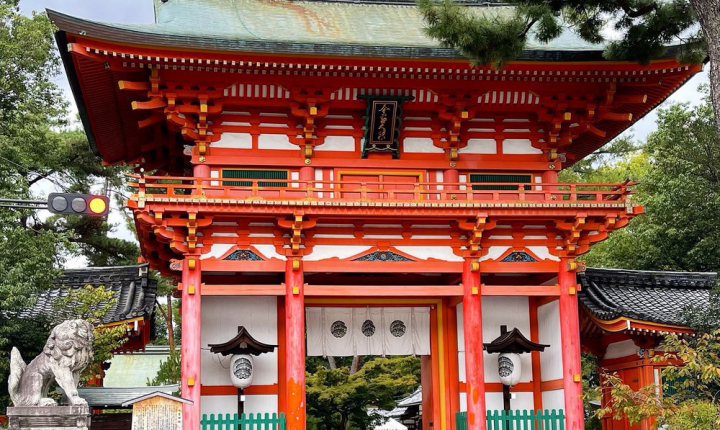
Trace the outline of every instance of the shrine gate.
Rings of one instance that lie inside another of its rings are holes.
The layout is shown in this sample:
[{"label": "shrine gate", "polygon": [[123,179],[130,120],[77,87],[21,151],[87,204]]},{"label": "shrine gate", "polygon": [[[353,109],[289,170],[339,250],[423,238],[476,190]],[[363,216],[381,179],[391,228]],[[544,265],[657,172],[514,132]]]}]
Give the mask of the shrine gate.
[{"label": "shrine gate", "polygon": [[[255,353],[252,384],[244,389],[244,413],[285,413],[288,429],[305,429],[305,357],[312,344],[310,322],[320,337],[333,333],[318,350],[350,338],[389,353],[403,341],[402,353],[423,355],[426,424],[443,430],[455,428],[455,413],[466,410],[468,429],[484,429],[486,412],[504,408],[496,358],[483,352],[483,344],[499,336],[501,325],[519,329],[530,341],[550,346],[521,356],[521,380],[512,387],[512,410],[564,410],[567,430],[583,429],[577,284],[578,257],[643,211],[631,201],[631,184],[557,184],[558,172],[595,151],[653,108],[702,68],[700,64],[680,65],[671,50],[647,65],[603,60],[601,46],[587,44],[567,33],[549,45],[531,44],[527,52],[501,70],[472,66],[454,51],[442,48],[423,34],[421,17],[412,3],[373,1],[346,2],[237,0],[233,1],[155,0],[155,24],[106,24],[48,11],[58,30],[57,41],[90,143],[105,164],[125,163],[135,167],[130,199],[144,260],[165,275],[177,278],[182,302],[182,391],[185,429],[198,430],[202,414],[237,412],[238,392],[222,359],[207,346],[232,340],[241,325],[261,347],[256,351],[238,340],[235,347]],[[511,13],[507,6],[475,7],[474,13]],[[236,375],[248,376],[246,362]]]}]

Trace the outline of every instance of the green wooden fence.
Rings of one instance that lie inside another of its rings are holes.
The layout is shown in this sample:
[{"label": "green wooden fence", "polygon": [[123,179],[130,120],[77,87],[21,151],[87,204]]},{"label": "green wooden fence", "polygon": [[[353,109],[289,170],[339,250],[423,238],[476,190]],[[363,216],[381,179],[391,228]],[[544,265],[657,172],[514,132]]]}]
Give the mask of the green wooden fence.
[{"label": "green wooden fence", "polygon": [[271,415],[267,413],[263,414],[257,414],[242,414],[239,418],[237,414],[224,414],[226,415],[219,414],[216,418],[214,414],[209,415],[204,414],[201,421],[201,430],[285,430],[286,426],[285,415],[281,412],[279,416],[275,413]]},{"label": "green wooden fence", "polygon": [[[565,430],[565,418],[563,410],[539,410],[535,411],[529,410],[513,410],[506,412],[503,410],[495,410],[486,412],[487,430]],[[456,425],[456,430],[467,430],[467,412],[458,412],[455,417]]]}]

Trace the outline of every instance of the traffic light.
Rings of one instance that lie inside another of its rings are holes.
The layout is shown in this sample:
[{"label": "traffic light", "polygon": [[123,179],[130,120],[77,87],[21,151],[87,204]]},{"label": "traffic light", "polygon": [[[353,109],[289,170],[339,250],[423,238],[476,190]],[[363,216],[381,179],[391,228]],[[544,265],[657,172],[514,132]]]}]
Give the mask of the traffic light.
[{"label": "traffic light", "polygon": [[48,210],[53,213],[62,214],[70,214],[92,216],[104,216],[108,214],[109,208],[109,197],[98,195],[67,193],[51,193],[48,198]]}]

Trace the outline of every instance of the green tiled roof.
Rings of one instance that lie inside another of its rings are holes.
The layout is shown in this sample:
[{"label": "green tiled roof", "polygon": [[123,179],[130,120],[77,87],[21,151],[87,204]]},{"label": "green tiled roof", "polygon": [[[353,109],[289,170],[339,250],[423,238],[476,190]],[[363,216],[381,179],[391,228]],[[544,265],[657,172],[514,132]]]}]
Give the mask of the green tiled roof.
[{"label": "green tiled roof", "polygon": [[[132,43],[238,51],[419,58],[461,58],[454,50],[442,48],[438,42],[426,36],[423,31],[424,24],[417,8],[413,5],[327,1],[249,0],[155,0],[156,23],[141,24],[101,23],[69,17],[50,11],[50,15],[62,30],[70,31],[88,28],[86,34],[91,37],[95,33],[124,35],[122,39]],[[596,60],[604,46],[585,42],[569,30],[546,45],[531,38],[524,59],[546,59],[550,52],[593,53]],[[470,7],[471,13],[498,16],[509,16],[513,10],[511,6],[495,5]]]},{"label": "green tiled roof", "polygon": [[[233,40],[245,40],[311,43],[436,48],[438,43],[423,33],[423,21],[416,7],[399,5],[277,0],[169,0],[164,3],[160,0],[155,0],[157,31],[161,34],[170,34]],[[531,41],[529,49],[602,49],[602,47],[587,44],[567,31],[564,36],[547,45]],[[510,6],[470,7],[473,13],[496,16],[508,16],[514,12]]]}]

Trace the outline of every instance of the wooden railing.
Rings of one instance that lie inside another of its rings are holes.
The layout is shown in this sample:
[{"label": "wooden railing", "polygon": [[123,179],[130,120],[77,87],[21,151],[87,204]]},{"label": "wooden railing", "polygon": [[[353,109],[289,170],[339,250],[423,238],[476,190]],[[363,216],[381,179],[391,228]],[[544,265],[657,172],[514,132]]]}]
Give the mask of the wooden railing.
[{"label": "wooden railing", "polygon": [[239,416],[236,414],[231,415],[229,414],[218,414],[217,419],[214,414],[209,415],[203,414],[201,422],[201,430],[285,430],[286,426],[285,415],[282,413],[278,414],[274,413],[272,415],[267,413],[263,414],[243,414]]},{"label": "wooden railing", "polygon": [[[531,410],[512,410],[507,412],[503,410],[493,410],[486,413],[487,430],[564,430],[565,426],[565,418],[563,410],[539,410],[535,411]],[[467,430],[467,412],[459,412],[455,414],[456,430]]]},{"label": "wooden railing", "polygon": [[352,202],[392,201],[399,202],[538,202],[560,202],[617,203],[624,202],[631,193],[632,182],[609,184],[563,183],[432,183],[426,182],[404,183],[336,181],[273,180],[286,186],[259,186],[268,183],[268,179],[242,179],[246,186],[223,185],[223,179],[205,178],[131,175],[130,186],[136,189],[133,200],[184,199],[281,200],[326,200]]}]

